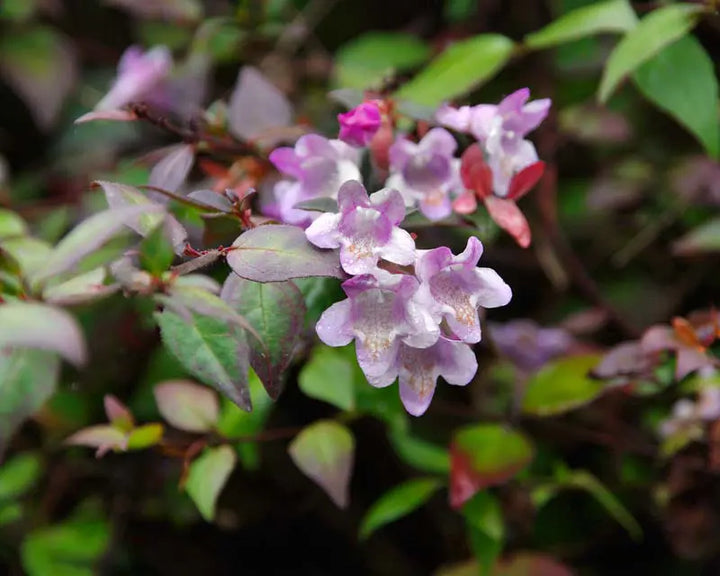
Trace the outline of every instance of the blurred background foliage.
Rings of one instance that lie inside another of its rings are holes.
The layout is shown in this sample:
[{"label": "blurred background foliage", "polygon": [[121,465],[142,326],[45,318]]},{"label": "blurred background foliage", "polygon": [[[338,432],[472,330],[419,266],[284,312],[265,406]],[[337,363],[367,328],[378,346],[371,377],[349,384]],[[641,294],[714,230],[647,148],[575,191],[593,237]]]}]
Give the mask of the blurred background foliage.
[{"label": "blurred background foliage", "polygon": [[[87,574],[473,574],[505,553],[492,574],[720,574],[720,519],[716,429],[678,439],[678,446],[663,449],[656,430],[677,398],[699,390],[698,376],[673,383],[671,358],[650,381],[623,382],[610,390],[585,376],[608,347],[637,337],[650,325],[714,305],[720,286],[717,253],[720,248],[720,178],[716,65],[720,51],[720,20],[710,3],[458,0],[4,0],[0,5],[0,205],[22,216],[39,240],[55,243],[81,219],[105,207],[103,195],[89,186],[94,179],[146,185],[156,157],[149,153],[178,139],[152,125],[115,122],[73,123],[105,94],[126,47],[168,45],[193,94],[213,118],[222,118],[240,67],[252,63],[294,102],[297,122],[334,135],[341,106],[327,95],[331,89],[378,90],[397,95],[399,107],[415,118],[443,100],[494,102],[523,85],[537,98],[553,98],[553,113],[533,138],[549,172],[538,189],[520,203],[532,226],[534,245],[523,251],[479,214],[476,232],[486,245],[485,265],[495,267],[513,288],[513,303],[491,315],[494,322],[527,317],[540,325],[557,325],[575,337],[575,355],[539,369],[523,365],[523,352],[542,348],[545,336],[522,330],[514,342],[480,346],[480,374],[468,389],[442,389],[426,417],[410,422],[392,391],[368,390],[351,352],[305,345],[288,371],[284,392],[276,403],[269,402],[255,381],[256,410],[248,416],[223,399],[216,426],[235,442],[230,452],[205,452],[188,476],[181,459],[155,451],[108,454],[98,461],[86,450],[61,444],[76,430],[107,420],[101,408],[107,393],[122,399],[139,423],[162,419],[152,391],[159,382],[188,378],[188,373],[160,343],[149,298],[116,296],[74,309],[90,344],[90,364],[81,372],[64,365],[57,391],[11,439],[0,472],[0,572],[36,576],[83,576]],[[336,414],[336,407],[350,415],[355,454],[348,507],[343,511],[299,472],[287,454],[288,442],[305,426]],[[501,485],[479,493],[458,513],[447,506],[450,439],[468,453],[496,450],[494,461],[473,463],[483,475],[500,474]],[[618,38],[669,4],[679,13],[619,51]],[[303,285],[309,324],[338,293]],[[456,433],[464,425],[510,420],[530,438],[502,436],[494,425]],[[429,246],[456,233],[439,230],[422,238]],[[578,18],[576,9],[602,5],[604,11]],[[646,61],[633,61],[647,48]],[[207,486],[222,476],[216,491]]]}]

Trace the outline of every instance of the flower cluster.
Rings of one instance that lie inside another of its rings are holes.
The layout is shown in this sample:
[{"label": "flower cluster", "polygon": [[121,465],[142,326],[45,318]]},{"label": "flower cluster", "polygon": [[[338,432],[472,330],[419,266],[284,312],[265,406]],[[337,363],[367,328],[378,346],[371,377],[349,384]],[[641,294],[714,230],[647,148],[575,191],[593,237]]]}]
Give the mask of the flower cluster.
[{"label": "flower cluster", "polygon": [[[544,172],[544,163],[540,162],[534,144],[525,138],[549,113],[550,99],[529,101],[529,89],[523,88],[506,97],[497,105],[485,104],[455,108],[445,104],[437,110],[435,117],[440,126],[419,128],[415,135],[396,132],[392,103],[372,98],[338,117],[340,127],[338,140],[329,140],[317,135],[305,136],[298,141],[294,149],[280,147],[269,156],[280,172],[291,177],[275,183],[272,194],[273,199],[265,205],[265,213],[284,222],[306,227],[318,214],[295,207],[300,203],[316,198],[333,196],[340,183],[350,179],[360,180],[358,165],[363,147],[368,149],[376,174],[387,187],[399,191],[407,209],[417,208],[430,221],[445,219],[454,212],[463,215],[476,211],[479,201],[483,203],[492,218],[524,247],[530,244],[529,225],[515,202],[535,185]],[[474,136],[477,141],[460,154],[458,142],[447,128]]]},{"label": "flower cluster", "polygon": [[470,345],[480,341],[481,335],[478,308],[501,307],[510,301],[512,291],[493,269],[476,267],[483,250],[480,241],[471,236],[463,253],[455,256],[446,246],[430,250],[417,250],[412,236],[398,226],[405,216],[405,203],[399,191],[387,188],[369,195],[357,180],[343,183],[338,193],[338,213],[323,213],[305,230],[308,240],[320,248],[339,248],[340,262],[345,272],[352,276],[342,284],[347,299],[334,304],[323,313],[316,327],[320,340],[331,346],[344,346],[355,340],[358,362],[369,382],[379,388],[399,380],[401,399],[408,412],[417,416],[423,414],[430,404],[438,377],[442,376],[450,384],[467,385],[477,371],[477,362]]}]

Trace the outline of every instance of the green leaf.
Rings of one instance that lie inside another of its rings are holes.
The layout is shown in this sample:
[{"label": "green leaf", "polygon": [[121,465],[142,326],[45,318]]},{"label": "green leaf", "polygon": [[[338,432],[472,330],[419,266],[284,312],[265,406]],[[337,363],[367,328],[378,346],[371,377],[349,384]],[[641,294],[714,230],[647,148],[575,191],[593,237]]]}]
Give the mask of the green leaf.
[{"label": "green leaf", "polygon": [[396,430],[391,432],[389,438],[394,449],[400,458],[408,464],[416,468],[425,472],[443,474],[448,474],[450,470],[450,458],[448,449],[444,446],[440,446],[412,436],[405,430]]},{"label": "green leaf", "polygon": [[638,540],[642,539],[642,529],[636,520],[610,490],[607,489],[596,477],[584,470],[572,471],[564,469],[559,471],[559,483],[561,487],[567,488],[584,490],[594,497],[597,501],[628,533],[634,540]]},{"label": "green leaf", "polygon": [[250,364],[263,383],[271,398],[277,399],[282,389],[281,376],[290,364],[294,350],[298,344],[305,318],[305,306],[302,294],[292,282],[259,283],[246,280],[230,273],[222,289],[221,298],[246,319],[262,341],[250,340]]},{"label": "green leaf", "polygon": [[564,358],[550,363],[546,365],[532,377],[528,383],[522,406],[523,412],[539,416],[548,416],[562,413],[584,405],[595,399],[604,389],[603,381],[591,379],[588,374],[599,362],[601,358],[597,355],[583,355]]},{"label": "green leaf", "polygon": [[33,531],[24,540],[20,549],[22,565],[28,576],[92,576],[97,574],[97,564],[106,550],[110,542],[110,530],[107,522],[94,516],[85,515],[77,516],[63,523]]},{"label": "green leaf", "polygon": [[21,453],[4,463],[0,468],[0,503],[4,503],[7,501],[17,499],[30,489],[37,481],[42,472],[42,465],[39,456],[34,453]]},{"label": "green leaf", "polygon": [[219,403],[216,394],[206,387],[195,384],[189,381],[169,381],[158,384],[154,389],[154,394],[159,411],[163,418],[170,424],[176,428],[191,432],[208,432],[214,428],[219,418]]},{"label": "green leaf", "polygon": [[449,47],[396,93],[395,97],[409,100],[424,105],[433,106],[461,95],[492,77],[509,59],[515,46],[510,39],[498,34],[483,34],[454,44]]},{"label": "green leaf", "polygon": [[670,115],[697,137],[710,155],[717,159],[720,154],[720,118],[718,114],[718,81],[715,75],[713,62],[698,40],[692,36],[685,36],[665,48],[635,71],[633,79],[644,96],[659,108]]},{"label": "green leaf", "polygon": [[247,345],[245,336],[239,328],[213,318],[194,315],[188,322],[177,314],[167,311],[154,314],[160,327],[163,343],[187,370],[201,381],[226,395],[241,408],[249,411],[252,407],[247,385],[248,357]]},{"label": "green leaf", "polygon": [[75,319],[62,309],[42,304],[16,301],[0,305],[0,349],[7,347],[31,348],[57,352],[69,361],[77,365],[82,365],[86,362],[87,352],[84,337]]},{"label": "green leaf", "polygon": [[141,267],[155,277],[159,277],[162,273],[166,272],[172,263],[175,256],[172,243],[169,239],[169,232],[163,224],[157,226],[145,237],[140,246],[140,263]]},{"label": "green leaf", "polygon": [[541,49],[555,46],[600,33],[617,32],[626,32],[634,28],[637,23],[637,17],[627,0],[607,0],[603,2],[597,2],[571,11],[557,18],[552,22],[540,30],[526,35],[524,41],[526,46],[533,49]]},{"label": "green leaf", "polygon": [[346,411],[352,411],[355,407],[355,392],[354,377],[355,369],[346,355],[336,349],[326,346],[320,345],[315,347],[311,358],[301,369],[298,380],[301,391],[309,397],[326,402]]},{"label": "green leaf", "polygon": [[458,508],[480,490],[486,487],[503,483],[512,477],[527,466],[533,457],[533,449],[531,444],[521,433],[497,424],[481,424],[464,427],[457,431],[451,444],[450,503],[454,508]]},{"label": "green leaf", "polygon": [[203,454],[191,463],[185,489],[196,505],[203,518],[209,522],[213,520],[215,516],[218,497],[236,464],[236,455],[233,449],[227,444],[219,447],[206,449]]},{"label": "green leaf", "polygon": [[720,252],[720,217],[716,217],[693,229],[673,244],[673,251],[680,255],[691,255],[697,253],[716,252]]},{"label": "green leaf", "polygon": [[27,226],[23,219],[15,213],[6,209],[0,209],[0,239],[25,235],[28,231]]},{"label": "green leaf", "polygon": [[34,13],[37,7],[37,0],[6,0],[0,4],[0,20],[8,20],[16,22],[24,22],[30,19]]},{"label": "green leaf", "polygon": [[490,572],[502,550],[505,531],[502,510],[496,498],[486,491],[477,494],[463,505],[462,513],[465,518],[471,544],[474,553],[482,569],[481,573],[486,574]]},{"label": "green leaf", "polygon": [[162,438],[164,430],[162,425],[158,423],[152,423],[150,424],[146,424],[133,429],[129,434],[127,440],[127,450],[143,450],[158,444]]},{"label": "green leaf", "polygon": [[359,533],[360,539],[365,539],[378,529],[407,515],[424,505],[442,485],[441,481],[435,478],[422,478],[411,480],[395,487],[381,496],[371,507],[362,520]]},{"label": "green leaf", "polygon": [[255,435],[262,430],[274,404],[267,394],[262,384],[254,371],[250,370],[248,382],[253,408],[253,412],[246,412],[230,401],[223,399],[223,404],[216,431],[228,440],[242,439],[244,440],[235,446],[243,466],[248,470],[257,470],[260,464],[260,456],[257,443],[248,441],[248,437]]},{"label": "green leaf", "polygon": [[613,93],[621,81],[664,48],[689,32],[695,25],[703,9],[701,5],[683,3],[665,6],[652,11],[641,20],[636,27],[627,33],[614,49],[607,60],[598,93],[598,100],[602,103],[606,102]]},{"label": "green leaf", "polygon": [[48,259],[51,252],[52,248],[48,243],[33,237],[13,237],[4,240],[0,240],[0,247],[16,260],[20,267],[24,276],[31,276],[43,268]]},{"label": "green leaf", "polygon": [[430,51],[427,45],[415,36],[409,34],[397,32],[368,32],[354,39],[337,50],[335,61],[335,73],[337,80],[337,84],[345,88],[366,89],[377,85],[389,74],[399,71],[403,71],[417,66],[426,61],[430,55]]},{"label": "green leaf", "polygon": [[323,489],[338,507],[345,508],[348,503],[348,495],[350,478],[353,466],[355,442],[351,432],[344,426],[336,422],[327,420],[321,420],[306,427],[295,437],[288,447],[288,451],[296,466]]}]

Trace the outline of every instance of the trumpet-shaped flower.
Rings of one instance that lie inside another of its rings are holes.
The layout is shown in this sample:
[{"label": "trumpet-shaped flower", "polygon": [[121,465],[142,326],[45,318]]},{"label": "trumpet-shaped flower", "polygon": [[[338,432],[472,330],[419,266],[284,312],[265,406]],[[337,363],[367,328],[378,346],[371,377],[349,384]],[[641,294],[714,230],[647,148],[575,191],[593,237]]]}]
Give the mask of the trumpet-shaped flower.
[{"label": "trumpet-shaped flower", "polygon": [[471,348],[466,344],[445,339],[440,337],[434,345],[424,349],[414,348],[402,343],[393,372],[398,374],[401,401],[406,409],[411,415],[418,416],[422,415],[430,405],[436,386],[437,378],[441,375],[448,384],[463,386],[471,381],[477,370],[477,361]]},{"label": "trumpet-shaped flower", "polygon": [[437,220],[448,216],[451,212],[450,191],[459,187],[459,161],[453,157],[458,145],[452,135],[444,128],[434,128],[427,133],[418,144],[403,137],[399,138],[389,149],[390,166],[393,173],[387,183],[388,186],[395,187],[402,193],[408,206],[418,203],[422,213],[431,220]]},{"label": "trumpet-shaped flower", "polygon": [[282,180],[275,185],[274,190],[275,202],[263,207],[267,215],[276,217],[286,223],[306,227],[317,215],[311,212],[295,208],[297,203],[325,196],[335,198],[342,183],[348,180],[360,180],[360,173],[358,167],[359,156],[357,151],[340,140],[331,140],[315,134],[310,134],[299,138],[294,147],[281,147],[274,150],[269,157],[271,161],[281,173],[293,178],[293,180]]},{"label": "trumpet-shaped flower", "polygon": [[470,237],[464,252],[454,256],[448,247],[441,247],[420,253],[415,266],[416,274],[421,283],[417,298],[428,307],[432,314],[445,320],[451,332],[448,336],[468,343],[477,343],[482,339],[478,311],[478,307],[491,308],[505,305],[510,301],[512,293],[510,288],[492,268],[477,267],[483,248],[481,243],[476,237]]},{"label": "trumpet-shaped flower", "polygon": [[412,299],[418,288],[418,281],[413,276],[392,274],[379,270],[377,274],[357,276],[343,283],[343,288],[348,298],[333,305],[324,312],[316,326],[318,337],[329,346],[345,346],[355,339],[358,362],[370,383],[375,386],[386,386],[392,383],[398,374],[392,370],[396,363],[401,343],[425,348],[435,343],[439,336],[439,328],[427,311]]},{"label": "trumpet-shaped flower", "polygon": [[338,206],[340,210],[339,214],[325,213],[318,217],[306,230],[306,235],[309,241],[320,248],[340,248],[340,262],[346,273],[355,275],[371,273],[375,269],[380,258],[401,265],[413,265],[415,258],[415,246],[414,241],[408,232],[398,227],[405,215],[405,207],[401,195],[395,190],[386,188],[369,196],[363,186],[358,181],[348,181],[342,185],[338,194]]}]

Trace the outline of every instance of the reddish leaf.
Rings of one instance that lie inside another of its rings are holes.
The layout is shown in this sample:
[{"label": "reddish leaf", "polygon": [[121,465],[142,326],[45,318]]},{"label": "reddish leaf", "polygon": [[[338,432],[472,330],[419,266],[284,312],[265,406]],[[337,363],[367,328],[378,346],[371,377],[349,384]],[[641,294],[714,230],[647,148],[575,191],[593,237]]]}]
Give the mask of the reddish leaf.
[{"label": "reddish leaf", "polygon": [[477,201],[474,193],[470,191],[465,191],[453,201],[452,206],[454,211],[459,214],[472,214],[477,208]]},{"label": "reddish leaf", "polygon": [[545,162],[539,161],[528,166],[515,175],[511,181],[507,198],[511,200],[518,200],[533,188],[544,174],[545,168]]},{"label": "reddish leaf", "polygon": [[462,428],[456,433],[450,447],[451,459],[450,482],[450,503],[453,508],[459,508],[476,493],[486,487],[503,483],[525,467],[532,459],[533,449],[528,440],[518,432],[494,424],[481,424]]},{"label": "reddish leaf", "polygon": [[514,201],[493,196],[490,196],[485,199],[485,205],[491,217],[497,224],[511,235],[521,247],[526,248],[530,245],[531,239],[531,232],[527,220]]},{"label": "reddish leaf", "polygon": [[484,154],[480,147],[475,144],[466,149],[462,156],[460,169],[462,182],[465,187],[475,193],[479,199],[484,199],[492,196],[492,171],[485,161]]},{"label": "reddish leaf", "polygon": [[112,426],[120,429],[125,432],[129,432],[134,426],[134,418],[128,408],[114,396],[109,394],[104,396],[104,406],[107,417]]},{"label": "reddish leaf", "polygon": [[101,110],[97,111],[93,111],[86,113],[79,117],[74,122],[75,124],[79,124],[97,120],[118,121],[125,122],[138,120],[137,116],[134,111],[120,110]]}]

